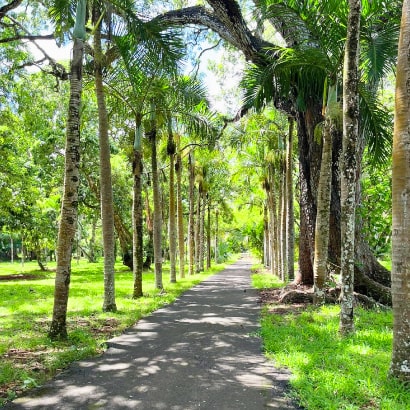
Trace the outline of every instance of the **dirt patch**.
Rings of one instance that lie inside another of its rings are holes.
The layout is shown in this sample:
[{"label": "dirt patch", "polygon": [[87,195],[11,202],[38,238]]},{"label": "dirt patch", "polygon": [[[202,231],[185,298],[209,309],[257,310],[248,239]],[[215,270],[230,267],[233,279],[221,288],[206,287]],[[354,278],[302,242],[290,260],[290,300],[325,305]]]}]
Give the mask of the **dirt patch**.
[{"label": "dirt patch", "polygon": [[259,291],[260,300],[258,301],[263,305],[268,305],[268,309],[269,313],[274,314],[283,315],[293,313],[299,313],[305,310],[308,305],[312,305],[313,295],[312,286],[307,286],[290,284],[283,288],[273,289],[263,289]]}]

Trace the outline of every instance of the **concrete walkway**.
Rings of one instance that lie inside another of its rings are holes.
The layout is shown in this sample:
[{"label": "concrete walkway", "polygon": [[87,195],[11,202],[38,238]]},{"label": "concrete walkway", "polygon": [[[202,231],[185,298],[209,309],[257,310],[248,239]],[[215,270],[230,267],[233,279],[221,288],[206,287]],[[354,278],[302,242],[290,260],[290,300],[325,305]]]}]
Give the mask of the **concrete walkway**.
[{"label": "concrete walkway", "polygon": [[32,391],[30,396],[20,398],[6,405],[6,409],[62,409],[66,410],[93,409],[145,409],[188,410],[192,409],[239,410],[255,410],[268,408],[285,409],[298,409],[285,396],[289,374],[278,370],[265,360],[261,350],[261,340],[257,337],[260,308],[257,302],[257,293],[250,286],[250,259],[243,258],[222,272],[211,277],[182,295],[175,303],[159,310],[139,322],[120,336],[108,341],[109,348],[102,356],[77,362],[46,385]]}]

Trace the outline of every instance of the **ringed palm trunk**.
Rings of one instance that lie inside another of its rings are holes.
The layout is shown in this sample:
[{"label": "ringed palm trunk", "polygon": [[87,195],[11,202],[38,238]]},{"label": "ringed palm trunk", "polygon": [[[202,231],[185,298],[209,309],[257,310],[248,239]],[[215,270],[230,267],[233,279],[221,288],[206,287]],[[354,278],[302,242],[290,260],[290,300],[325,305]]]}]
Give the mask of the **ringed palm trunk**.
[{"label": "ringed palm trunk", "polygon": [[175,166],[177,179],[177,225],[178,243],[179,265],[179,274],[181,278],[185,278],[185,251],[184,228],[183,212],[182,197],[182,160],[180,150],[180,138],[178,135],[177,144],[177,149],[176,162]]},{"label": "ringed palm trunk", "polygon": [[295,276],[294,271],[294,217],[293,194],[293,158],[292,154],[293,148],[293,138],[294,120],[289,117],[289,123],[288,140],[286,156],[286,205],[287,209],[286,214],[286,254],[288,274],[288,279],[293,280]]},{"label": "ringed palm trunk", "polygon": [[95,11],[94,20],[98,25],[95,30],[94,36],[95,72],[95,86],[98,111],[99,132],[100,178],[100,189],[101,211],[104,258],[104,292],[103,311],[108,312],[115,312],[117,309],[115,299],[115,272],[114,268],[115,262],[114,212],[113,203],[112,182],[110,156],[110,149],[108,129],[108,115],[105,102],[105,98],[103,86],[102,69],[101,28],[98,22],[100,15],[100,11]]},{"label": "ringed palm trunk", "polygon": [[148,134],[151,145],[151,158],[152,174],[153,196],[154,207],[153,218],[153,234],[154,256],[155,280],[155,286],[159,289],[163,289],[162,272],[162,216],[161,197],[159,180],[157,158],[157,132],[155,120],[152,120],[151,130]]},{"label": "ringed palm trunk", "polygon": [[132,210],[133,232],[133,249],[132,253],[133,257],[133,275],[134,279],[133,290],[133,298],[135,299],[143,296],[142,284],[143,266],[143,212],[142,189],[142,176],[143,166],[141,146],[142,144],[142,139],[141,116],[137,114],[136,123],[136,127],[133,151],[133,162],[132,166],[133,172],[133,206]]},{"label": "ringed palm trunk", "polygon": [[358,79],[359,47],[361,4],[361,0],[349,0],[349,11],[345,52],[343,83],[343,139],[341,181],[341,277],[342,286],[340,299],[341,303],[340,324],[339,329],[341,334],[345,335],[354,332],[353,311],[353,303],[355,256],[355,214],[358,161],[357,150],[359,134],[358,132],[359,118]]},{"label": "ringed palm trunk", "polygon": [[410,43],[410,0],[404,0],[403,4],[398,55],[396,83],[395,116],[392,169],[392,202],[393,224],[392,249],[392,296],[394,321],[393,326],[393,349],[390,370],[391,375],[406,382],[410,381],[410,287],[410,259],[409,255],[410,241],[410,204],[409,200],[410,184],[410,94],[408,86],[410,79],[410,59],[409,55]]},{"label": "ringed palm trunk", "polygon": [[72,243],[73,244],[77,227],[78,211],[78,197],[80,154],[80,111],[82,88],[82,65],[84,53],[85,19],[85,12],[86,4],[85,0],[80,0],[77,9],[76,23],[84,32],[79,34],[74,33],[74,39],[71,64],[70,93],[66,132],[64,178],[64,182],[57,247],[57,261],[54,296],[53,315],[48,335],[52,339],[67,339],[67,334],[66,320],[71,272]]}]

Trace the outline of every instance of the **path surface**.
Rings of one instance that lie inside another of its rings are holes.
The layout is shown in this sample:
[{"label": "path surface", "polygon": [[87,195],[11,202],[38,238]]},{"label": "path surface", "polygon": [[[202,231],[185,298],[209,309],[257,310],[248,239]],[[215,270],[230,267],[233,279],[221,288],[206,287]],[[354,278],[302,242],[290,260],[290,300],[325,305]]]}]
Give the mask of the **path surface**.
[{"label": "path surface", "polygon": [[220,273],[211,277],[182,295],[175,303],[159,310],[140,321],[122,335],[109,341],[109,348],[102,356],[78,362],[46,385],[33,391],[29,397],[20,398],[6,405],[6,409],[62,409],[66,410],[93,409],[140,409],[189,410],[193,409],[238,410],[256,410],[268,408],[285,409],[297,409],[285,397],[288,374],[277,370],[265,360],[261,350],[261,341],[257,336],[260,307],[257,303],[257,293],[250,286],[250,260],[243,258]]}]

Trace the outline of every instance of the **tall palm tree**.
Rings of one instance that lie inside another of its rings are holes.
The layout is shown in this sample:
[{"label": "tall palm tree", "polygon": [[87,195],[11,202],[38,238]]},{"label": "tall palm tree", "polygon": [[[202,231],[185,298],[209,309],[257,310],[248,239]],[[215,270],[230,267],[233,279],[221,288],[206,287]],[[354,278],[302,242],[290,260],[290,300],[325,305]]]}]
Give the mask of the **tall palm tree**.
[{"label": "tall palm tree", "polygon": [[394,323],[393,328],[393,351],[390,368],[390,374],[406,382],[410,382],[410,365],[409,361],[410,353],[410,263],[409,259],[410,233],[410,204],[408,200],[410,189],[410,132],[409,128],[410,116],[410,93],[408,87],[410,79],[410,62],[409,58],[410,40],[410,0],[403,0],[402,14],[398,55],[396,85],[395,112],[392,170],[392,204],[393,220],[392,251],[392,290]]},{"label": "tall palm tree", "polygon": [[361,143],[359,132],[359,67],[360,23],[362,6],[360,0],[349,0],[349,10],[343,74],[343,145],[341,169],[341,242],[342,246],[341,253],[341,291],[340,302],[341,306],[339,330],[341,334],[348,334],[354,331],[353,309],[354,301],[354,286],[355,238],[355,218],[357,174]]},{"label": "tall palm tree", "polygon": [[82,75],[85,33],[86,0],[79,0],[77,5],[75,25],[73,33],[73,48],[71,64],[70,91],[66,133],[64,183],[57,248],[57,261],[54,296],[53,314],[49,332],[50,339],[63,339],[67,338],[66,320],[71,268],[72,246],[77,228],[78,210],[79,165],[80,157],[80,112],[82,88]]},{"label": "tall palm tree", "polygon": [[101,4],[96,0],[93,5],[94,43],[94,66],[95,88],[98,110],[99,133],[100,177],[100,195],[104,258],[104,292],[103,311],[115,312],[117,309],[115,299],[115,273],[114,269],[115,261],[114,211],[113,200],[110,152],[108,114],[106,106],[104,89],[103,84],[103,54],[101,40],[101,15],[102,17]]}]

